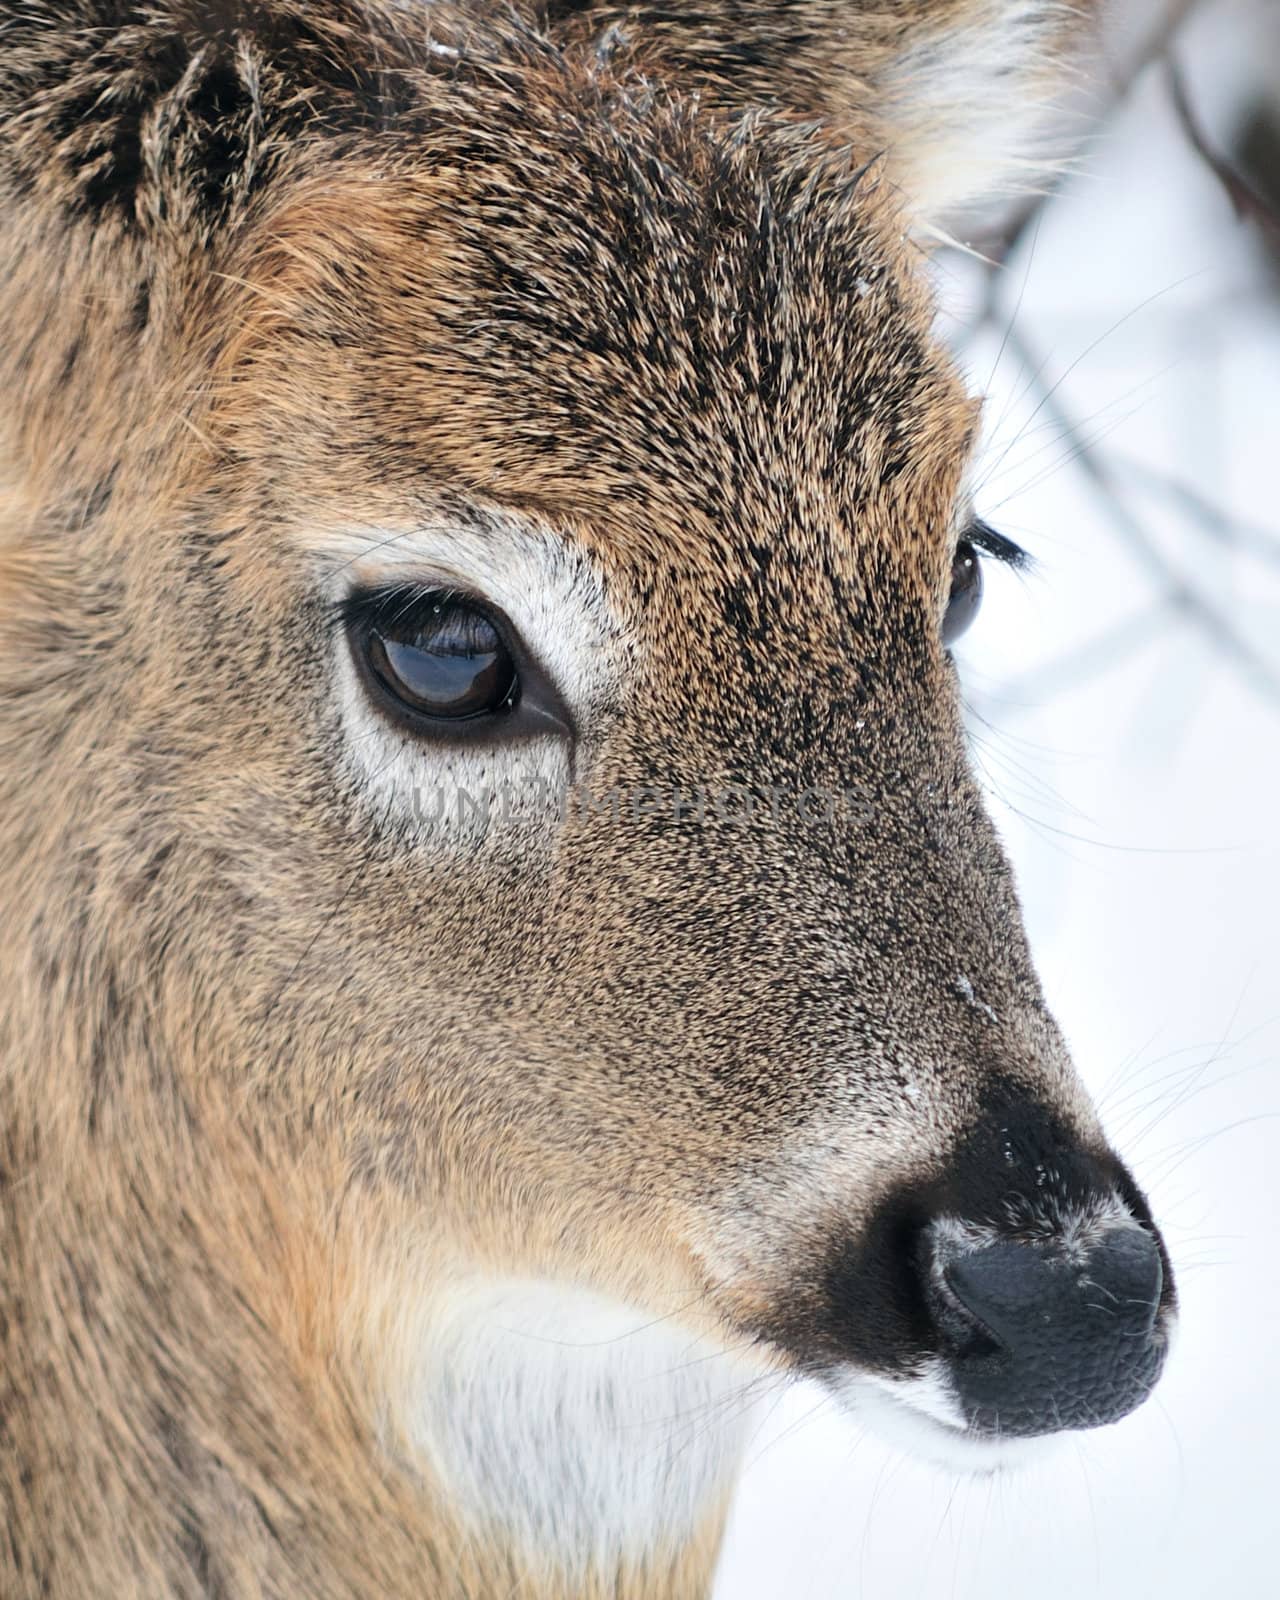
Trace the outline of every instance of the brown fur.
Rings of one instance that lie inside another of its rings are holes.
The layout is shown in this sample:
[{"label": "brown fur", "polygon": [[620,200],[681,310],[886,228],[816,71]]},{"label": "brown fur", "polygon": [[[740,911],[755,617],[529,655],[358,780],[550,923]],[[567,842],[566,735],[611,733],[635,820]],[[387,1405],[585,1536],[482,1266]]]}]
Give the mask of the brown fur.
[{"label": "brown fur", "polygon": [[[710,1504],[695,1538],[577,1582],[534,1574],[520,1551],[467,1530],[396,1421],[418,1323],[458,1266],[583,1282],[777,1368],[790,1362],[778,1307],[801,1316],[832,1238],[858,1229],[888,1186],[945,1158],[994,1070],[1031,1087],[1083,1138],[1098,1137],[1032,973],[1007,871],[967,767],[953,669],[938,640],[974,410],[933,338],[909,229],[912,128],[880,90],[905,41],[990,4],[557,8],[528,24],[432,10],[435,41],[403,6],[49,4],[0,6],[0,907],[0,1591],[6,1596],[693,1596],[707,1592],[725,1505]],[[792,820],[759,829],[571,818],[550,847],[425,853],[344,767],[329,665],[333,631],[318,585],[351,528],[406,532],[424,519],[501,514],[550,530],[601,578],[616,630],[603,644],[616,693],[583,716],[574,769],[593,786],[854,782],[875,801],[854,837]],[[798,1143],[823,1174],[802,1192],[773,1181]],[[954,996],[954,973],[975,972],[999,1027]]]}]

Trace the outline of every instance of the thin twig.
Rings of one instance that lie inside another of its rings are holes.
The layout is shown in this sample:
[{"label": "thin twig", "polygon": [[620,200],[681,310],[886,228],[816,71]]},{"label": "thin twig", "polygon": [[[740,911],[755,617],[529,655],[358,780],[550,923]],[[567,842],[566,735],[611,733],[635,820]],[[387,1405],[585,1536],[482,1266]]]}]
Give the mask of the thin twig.
[{"label": "thin twig", "polygon": [[1112,105],[1118,105],[1128,94],[1133,85],[1146,69],[1158,60],[1167,56],[1178,34],[1191,15],[1201,4],[1203,0],[1169,0],[1125,65],[1111,76]]},{"label": "thin twig", "polygon": [[1010,332],[1009,347],[1027,370],[1036,373],[1035,384],[1041,391],[1038,407],[1060,427],[1063,438],[1072,441],[1074,463],[1094,488],[1111,521],[1135,557],[1157,581],[1171,603],[1270,698],[1280,703],[1280,677],[1275,668],[1239,635],[1231,620],[1172,567],[1140,518],[1130,509],[1112,468],[1083,437],[1077,420],[1067,412],[1056,386],[1046,386],[1039,375],[1043,367],[1016,326]]},{"label": "thin twig", "polygon": [[1211,146],[1191,104],[1184,74],[1175,60],[1170,56],[1166,61],[1166,70],[1173,107],[1188,143],[1217,180],[1230,200],[1238,218],[1255,224],[1280,248],[1280,217],[1264,196],[1223,156]]},{"label": "thin twig", "polygon": [[1126,475],[1141,480],[1150,488],[1179,505],[1205,535],[1221,545],[1239,549],[1273,566],[1280,567],[1280,533],[1234,517],[1198,490],[1169,474],[1157,471],[1143,463],[1131,460],[1121,460],[1116,463]]}]

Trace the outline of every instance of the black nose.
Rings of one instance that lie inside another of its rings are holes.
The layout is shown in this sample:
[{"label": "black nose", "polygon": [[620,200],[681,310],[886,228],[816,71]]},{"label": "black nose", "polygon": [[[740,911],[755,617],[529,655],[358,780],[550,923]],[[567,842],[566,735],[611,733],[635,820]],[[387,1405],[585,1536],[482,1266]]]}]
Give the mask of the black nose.
[{"label": "black nose", "polygon": [[1164,1279],[1156,1238],[1142,1225],[1114,1226],[1094,1240],[1065,1248],[1061,1240],[966,1243],[963,1231],[936,1226],[928,1232],[927,1299],[962,1407],[971,1425],[992,1432],[1025,1436],[1114,1422],[1140,1404],[1152,1390],[1163,1363],[1167,1339],[1157,1323]]}]

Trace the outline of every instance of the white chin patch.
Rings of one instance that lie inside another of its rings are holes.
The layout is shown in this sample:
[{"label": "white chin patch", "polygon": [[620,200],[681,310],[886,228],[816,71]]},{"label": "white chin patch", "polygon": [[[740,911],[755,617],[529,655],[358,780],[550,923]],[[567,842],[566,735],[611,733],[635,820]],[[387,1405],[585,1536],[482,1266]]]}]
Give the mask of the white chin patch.
[{"label": "white chin patch", "polygon": [[693,1538],[727,1500],[739,1462],[761,1373],[720,1349],[682,1332],[671,1318],[646,1314],[589,1290],[538,1280],[476,1279],[460,1283],[441,1301],[424,1348],[408,1422],[412,1441],[463,1519],[483,1538],[499,1538],[533,1567],[551,1566],[563,1585],[556,1592],[586,1593],[589,1573],[647,1561]]},{"label": "white chin patch", "polygon": [[933,1369],[903,1380],[862,1374],[852,1374],[827,1380],[842,1408],[883,1440],[949,1471],[980,1475],[1022,1468],[1051,1452],[1056,1441],[1053,1435],[1029,1438],[995,1436],[968,1428],[939,1363]]}]

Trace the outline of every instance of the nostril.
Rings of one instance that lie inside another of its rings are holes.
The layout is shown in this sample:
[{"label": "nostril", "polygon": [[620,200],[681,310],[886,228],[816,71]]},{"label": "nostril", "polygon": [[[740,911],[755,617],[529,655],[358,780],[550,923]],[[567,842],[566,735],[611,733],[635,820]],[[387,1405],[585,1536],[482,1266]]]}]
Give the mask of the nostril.
[{"label": "nostril", "polygon": [[1023,1243],[999,1242],[976,1251],[951,1263],[944,1274],[950,1291],[969,1316],[985,1327],[993,1341],[1014,1352],[1037,1334],[1039,1326],[1052,1320],[1055,1305],[1066,1285],[1058,1280],[1065,1275],[1040,1248]]},{"label": "nostril", "polygon": [[1013,1242],[996,1242],[949,1261],[934,1281],[941,1291],[935,1294],[935,1319],[952,1356],[965,1359],[1014,1352],[1025,1343],[1029,1322],[1044,1314],[1050,1270],[1041,1252],[1032,1246]]},{"label": "nostril", "polygon": [[974,1360],[996,1355],[1002,1350],[1002,1344],[965,1291],[963,1282],[957,1283],[955,1265],[945,1265],[933,1274],[929,1297],[932,1317],[948,1355],[959,1359]]}]

